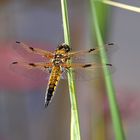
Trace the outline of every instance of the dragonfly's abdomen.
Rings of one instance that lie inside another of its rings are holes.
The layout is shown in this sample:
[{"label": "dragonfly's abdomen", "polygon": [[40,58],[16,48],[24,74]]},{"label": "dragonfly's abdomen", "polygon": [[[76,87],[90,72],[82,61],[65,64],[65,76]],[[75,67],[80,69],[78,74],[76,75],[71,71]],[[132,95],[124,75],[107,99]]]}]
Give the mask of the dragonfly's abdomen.
[{"label": "dragonfly's abdomen", "polygon": [[57,85],[60,79],[61,75],[61,71],[60,67],[53,67],[51,73],[48,85],[45,97],[45,107],[47,107],[51,101],[55,91]]}]

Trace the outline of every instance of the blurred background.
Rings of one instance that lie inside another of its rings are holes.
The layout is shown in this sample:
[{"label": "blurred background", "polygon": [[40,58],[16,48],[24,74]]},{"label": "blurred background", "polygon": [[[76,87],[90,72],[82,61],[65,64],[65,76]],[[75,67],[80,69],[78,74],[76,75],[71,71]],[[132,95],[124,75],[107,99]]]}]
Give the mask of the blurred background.
[{"label": "blurred background", "polygon": [[[70,106],[68,86],[66,81],[61,81],[52,102],[48,108],[44,110],[44,96],[47,85],[47,81],[32,80],[17,74],[10,70],[9,65],[11,62],[21,58],[15,51],[12,46],[14,46],[16,41],[21,41],[34,47],[39,47],[48,50],[54,50],[57,46],[59,44],[63,42],[63,32],[61,16],[61,8],[60,1],[52,0],[0,0],[0,140],[47,140],[54,140],[58,139],[63,140],[68,140],[70,136]],[[119,49],[108,57],[115,68],[115,72],[112,73],[112,76],[117,98],[121,113],[124,128],[127,140],[138,140],[140,136],[139,132],[140,126],[140,115],[139,111],[140,101],[140,54],[139,56],[140,49],[139,44],[140,30],[139,26],[140,22],[140,14],[108,6],[109,12],[107,19],[107,26],[106,39],[105,43],[110,42],[114,42]],[[111,119],[104,87],[103,79],[99,78],[91,81],[78,81],[76,85],[80,118],[82,140],[113,140],[114,136]],[[71,35],[72,49],[77,50],[92,48],[91,42],[89,20],[90,19],[89,12],[89,3],[85,0],[68,0],[69,15]],[[136,0],[126,0],[117,0],[120,2],[140,7],[140,1]]]}]

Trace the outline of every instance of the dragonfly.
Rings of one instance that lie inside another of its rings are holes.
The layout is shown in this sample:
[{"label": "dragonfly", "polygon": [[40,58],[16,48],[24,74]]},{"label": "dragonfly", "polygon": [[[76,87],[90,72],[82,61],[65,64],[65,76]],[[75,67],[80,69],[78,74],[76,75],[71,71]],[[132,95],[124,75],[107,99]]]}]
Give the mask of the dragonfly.
[{"label": "dragonfly", "polygon": [[[63,43],[57,46],[57,47],[53,52],[49,51],[38,48],[34,48],[25,44],[22,42],[16,41],[16,42],[18,45],[20,47],[26,51],[26,52],[39,55],[44,58],[45,58],[45,61],[41,62],[28,62],[16,61],[12,62],[12,65],[17,66],[17,65],[20,66],[25,67],[25,69],[31,69],[29,70],[37,69],[44,72],[49,72],[49,78],[47,88],[45,95],[45,101],[44,106],[47,107],[51,102],[55,92],[56,92],[56,88],[60,80],[63,76],[63,74],[68,72],[71,69],[84,69],[82,70],[90,69],[94,69],[106,67],[111,67],[112,65],[113,64],[105,63],[107,64],[91,63],[69,63],[69,59],[70,60],[73,58],[81,58],[79,57],[88,54],[96,54],[100,52],[102,50],[99,48],[93,48],[85,50],[75,51],[71,51],[71,49],[69,45],[65,43]],[[114,43],[110,43],[106,45],[108,46],[112,46],[113,44]]]}]

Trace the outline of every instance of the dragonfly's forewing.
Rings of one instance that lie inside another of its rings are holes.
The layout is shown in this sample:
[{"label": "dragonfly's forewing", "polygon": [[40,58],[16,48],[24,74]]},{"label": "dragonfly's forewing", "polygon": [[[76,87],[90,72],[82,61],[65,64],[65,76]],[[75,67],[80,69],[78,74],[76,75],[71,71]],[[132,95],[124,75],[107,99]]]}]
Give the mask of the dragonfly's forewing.
[{"label": "dragonfly's forewing", "polygon": [[33,47],[22,42],[18,42],[17,40],[17,42],[13,44],[13,47],[14,49],[17,53],[18,54],[24,58],[24,59],[28,58],[29,60],[32,59],[37,59],[39,60],[40,58],[40,61],[43,60],[42,57],[45,58],[47,59],[45,60],[48,60],[53,57],[53,53],[49,51],[44,50],[44,49]]},{"label": "dragonfly's forewing", "polygon": [[107,55],[108,56],[112,56],[110,55],[118,49],[118,47],[112,43],[111,43],[104,45],[104,46],[92,48],[90,49],[73,52],[70,52],[69,55],[71,57],[73,62],[79,62],[77,63],[82,62],[87,62],[85,61],[89,62],[89,60],[91,61],[95,60],[93,61],[100,59],[100,52],[104,50],[106,51]]}]

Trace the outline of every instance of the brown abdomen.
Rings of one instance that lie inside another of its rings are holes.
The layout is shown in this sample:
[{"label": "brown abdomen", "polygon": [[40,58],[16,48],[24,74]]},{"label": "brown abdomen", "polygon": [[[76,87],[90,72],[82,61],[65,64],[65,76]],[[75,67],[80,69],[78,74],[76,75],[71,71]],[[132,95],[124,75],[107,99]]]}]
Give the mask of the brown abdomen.
[{"label": "brown abdomen", "polygon": [[47,107],[51,101],[55,91],[57,85],[60,79],[61,75],[61,71],[60,67],[58,67],[54,66],[52,69],[49,81],[46,93],[45,98],[45,107]]}]

